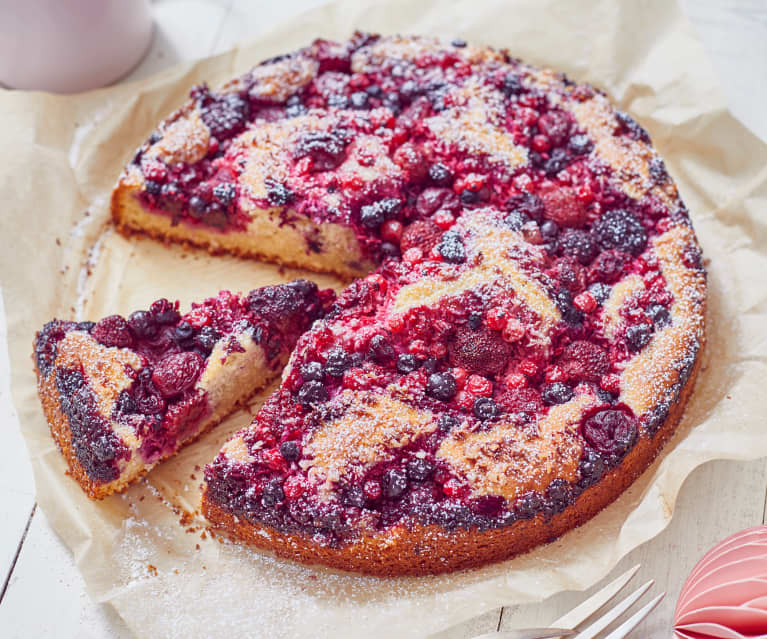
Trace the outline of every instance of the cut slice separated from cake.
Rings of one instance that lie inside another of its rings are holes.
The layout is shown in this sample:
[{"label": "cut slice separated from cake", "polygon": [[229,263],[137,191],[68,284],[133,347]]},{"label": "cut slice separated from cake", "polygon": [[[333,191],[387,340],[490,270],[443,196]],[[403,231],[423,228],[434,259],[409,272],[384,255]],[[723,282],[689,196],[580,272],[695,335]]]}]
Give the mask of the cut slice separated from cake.
[{"label": "cut slice separated from cake", "polygon": [[40,398],[54,439],[67,461],[69,473],[92,499],[100,499],[124,488],[222,419],[281,372],[298,338],[324,311],[335,295],[331,290],[320,291],[315,284],[305,280],[256,289],[243,296],[226,291],[193,306],[184,316],[179,313],[179,303],[162,299],[126,318],[114,314],[95,323],[52,320],[34,337],[34,358]]}]

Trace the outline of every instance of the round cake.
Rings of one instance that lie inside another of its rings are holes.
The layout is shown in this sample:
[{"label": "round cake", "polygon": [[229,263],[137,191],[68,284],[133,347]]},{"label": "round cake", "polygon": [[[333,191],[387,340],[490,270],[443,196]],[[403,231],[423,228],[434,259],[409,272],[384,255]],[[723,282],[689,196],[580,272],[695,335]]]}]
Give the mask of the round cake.
[{"label": "round cake", "polygon": [[320,40],[300,51],[265,62],[216,91],[196,86],[188,103],[161,124],[124,172],[113,198],[113,214],[120,229],[355,277],[327,314],[299,339],[279,387],[248,426],[233,436],[206,470],[203,511],[212,524],[237,539],[304,562],[381,575],[439,573],[507,558],[546,542],[583,523],[621,494],[653,460],[678,423],[696,376],[704,334],[706,282],[701,253],[686,209],[647,133],[633,118],[613,107],[602,92],[510,57],[507,52],[426,38],[355,35],[345,44]]}]

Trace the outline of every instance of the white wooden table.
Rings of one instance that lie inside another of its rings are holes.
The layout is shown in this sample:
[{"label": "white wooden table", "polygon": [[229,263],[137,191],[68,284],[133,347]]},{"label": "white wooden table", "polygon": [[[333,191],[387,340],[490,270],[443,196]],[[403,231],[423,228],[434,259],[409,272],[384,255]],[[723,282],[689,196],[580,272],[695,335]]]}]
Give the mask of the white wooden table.
[{"label": "white wooden table", "polygon": [[[131,637],[130,632],[110,607],[91,602],[68,551],[49,526],[42,512],[35,508],[31,471],[9,394],[7,345],[4,314],[0,295],[0,638],[48,637],[74,639]],[[613,572],[613,576],[636,563],[642,563],[639,579],[656,579],[656,589],[669,593],[658,611],[643,625],[637,637],[667,637],[677,595],[687,574],[704,551],[730,533],[765,522],[767,503],[767,459],[749,463],[714,462],[697,469],[683,487],[672,524],[661,534],[626,557]],[[682,0],[684,8],[698,30],[730,102],[733,113],[766,141],[767,135],[767,0]],[[160,0],[155,3],[156,34],[149,54],[127,79],[141,78],[178,62],[224,51],[240,40],[252,39],[273,23],[318,4],[322,0]],[[496,629],[545,625],[584,599],[583,593],[563,593],[541,604],[507,608],[489,613],[441,634],[442,639],[456,639]]]}]

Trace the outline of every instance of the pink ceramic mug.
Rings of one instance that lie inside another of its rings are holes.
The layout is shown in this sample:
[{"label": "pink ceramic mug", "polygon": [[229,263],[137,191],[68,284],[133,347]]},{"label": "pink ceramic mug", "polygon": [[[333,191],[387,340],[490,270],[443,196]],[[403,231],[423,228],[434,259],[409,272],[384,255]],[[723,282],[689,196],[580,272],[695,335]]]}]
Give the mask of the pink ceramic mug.
[{"label": "pink ceramic mug", "polygon": [[125,74],[140,61],[150,44],[152,33],[152,19],[148,0],[0,0],[0,83],[12,88],[45,90],[66,93],[86,90],[107,85]]}]

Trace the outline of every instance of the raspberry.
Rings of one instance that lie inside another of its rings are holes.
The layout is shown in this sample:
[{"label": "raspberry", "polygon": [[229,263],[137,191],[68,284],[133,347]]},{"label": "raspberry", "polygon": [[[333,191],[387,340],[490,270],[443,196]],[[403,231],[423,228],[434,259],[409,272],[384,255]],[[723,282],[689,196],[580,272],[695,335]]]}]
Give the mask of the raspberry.
[{"label": "raspberry", "polygon": [[265,463],[271,470],[278,471],[284,470],[285,466],[285,461],[280,451],[276,448],[271,448],[263,452],[263,458]]},{"label": "raspberry", "polygon": [[507,315],[504,310],[497,308],[493,308],[488,313],[485,322],[489,329],[501,331],[507,326]]},{"label": "raspberry", "polygon": [[578,340],[567,346],[558,360],[558,364],[568,380],[579,381],[597,382],[609,370],[610,364],[607,353],[598,345],[584,340]]},{"label": "raspberry", "polygon": [[566,380],[567,376],[563,370],[563,369],[557,366],[551,366],[546,369],[544,377],[546,382],[561,382]]},{"label": "raspberry", "polygon": [[540,394],[533,388],[526,387],[522,388],[511,388],[501,394],[496,398],[498,403],[505,411],[513,413],[523,412],[528,414],[533,415],[541,411],[543,407]]},{"label": "raspberry", "polygon": [[571,121],[568,115],[562,111],[550,111],[539,118],[537,124],[539,131],[548,138],[553,146],[560,146],[568,139],[571,125]]},{"label": "raspberry", "polygon": [[509,343],[514,343],[520,340],[525,336],[526,332],[524,327],[520,320],[516,318],[509,318],[506,323],[502,331],[502,336],[505,341]]},{"label": "raspberry", "polygon": [[542,193],[541,198],[544,204],[544,216],[547,220],[551,220],[563,227],[580,227],[586,222],[587,210],[583,203],[577,196],[575,189],[568,187],[561,187],[559,188],[553,188]]},{"label": "raspberry", "polygon": [[303,478],[297,474],[286,479],[283,485],[283,490],[286,498],[290,501],[295,501],[301,497],[306,492],[307,487]]},{"label": "raspberry", "polygon": [[433,222],[429,220],[417,220],[405,228],[400,241],[400,248],[403,253],[415,248],[420,249],[423,254],[428,254],[439,242],[442,236],[442,230]]},{"label": "raspberry", "polygon": [[185,352],[167,356],[156,365],[152,374],[152,381],[163,397],[167,398],[178,394],[192,387],[196,382],[204,363],[202,358],[197,352]]},{"label": "raspberry", "polygon": [[464,390],[457,393],[456,398],[456,403],[459,408],[466,410],[470,410],[473,406],[475,400],[475,396],[467,391]]},{"label": "raspberry", "polygon": [[118,315],[113,315],[100,320],[94,327],[92,333],[93,338],[103,345],[110,347],[131,347],[134,342],[134,337],[132,329],[126,320],[122,317]]},{"label": "raspberry", "polygon": [[371,500],[375,500],[381,497],[382,491],[380,482],[376,480],[367,480],[363,486],[363,490],[365,497]]},{"label": "raspberry", "polygon": [[493,389],[492,382],[488,379],[479,375],[471,375],[466,382],[466,390],[471,393],[479,396],[488,397],[492,395]]},{"label": "raspberry", "polygon": [[532,360],[524,360],[519,363],[519,369],[522,373],[528,377],[534,376],[539,372],[539,367],[537,363]]},{"label": "raspberry", "polygon": [[504,382],[508,388],[513,389],[524,388],[527,384],[527,378],[523,374],[519,373],[511,373],[504,378]]},{"label": "raspberry", "polygon": [[466,383],[467,379],[467,371],[460,367],[455,367],[450,371],[456,381],[456,384],[459,389],[463,389]]},{"label": "raspberry", "polygon": [[455,222],[455,218],[453,214],[446,210],[442,209],[434,214],[431,219],[439,228],[445,231],[451,228]]}]

